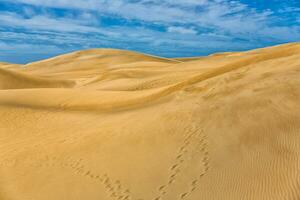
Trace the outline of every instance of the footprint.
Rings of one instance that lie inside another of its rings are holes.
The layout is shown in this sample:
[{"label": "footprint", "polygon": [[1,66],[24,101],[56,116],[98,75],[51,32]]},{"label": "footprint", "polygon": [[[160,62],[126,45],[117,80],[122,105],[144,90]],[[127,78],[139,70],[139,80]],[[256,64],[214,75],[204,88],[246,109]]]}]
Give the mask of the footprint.
[{"label": "footprint", "polygon": [[185,193],[181,194],[180,198],[183,199],[188,195],[188,193]]},{"label": "footprint", "polygon": [[172,184],[176,181],[177,176],[179,175],[181,171],[180,170],[181,166],[182,166],[186,159],[185,158],[189,152],[188,150],[190,145],[191,145],[194,137],[197,134],[198,130],[198,129],[194,127],[190,128],[189,127],[184,130],[189,133],[187,135],[183,141],[183,144],[179,147],[178,152],[178,154],[175,159],[175,163],[172,164],[170,168],[170,174],[171,174],[168,180],[167,181],[167,186],[163,185],[159,187],[159,196],[155,197],[162,200],[163,196],[167,194],[167,192]]},{"label": "footprint", "polygon": [[209,169],[209,152],[207,146],[208,146],[207,142],[207,138],[206,135],[203,134],[202,138],[199,141],[199,145],[201,146],[200,153],[202,154],[203,158],[202,157],[203,171],[199,174],[198,178],[192,181],[191,180],[191,185],[190,189],[186,192],[182,194],[181,194],[180,198],[183,199],[185,198],[194,192],[197,188],[199,182],[201,178],[203,178],[208,171]]}]

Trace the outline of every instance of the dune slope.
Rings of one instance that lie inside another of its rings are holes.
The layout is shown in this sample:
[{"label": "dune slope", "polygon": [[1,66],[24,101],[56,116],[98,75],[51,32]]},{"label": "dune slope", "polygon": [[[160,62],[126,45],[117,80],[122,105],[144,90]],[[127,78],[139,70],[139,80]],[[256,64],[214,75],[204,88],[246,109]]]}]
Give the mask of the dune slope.
[{"label": "dune slope", "polygon": [[0,64],[0,200],[83,200],[225,200],[246,199],[270,200],[296,200],[300,198],[300,43],[292,43],[284,45],[243,52],[214,54],[208,57],[168,59],[121,50],[105,49],[95,49],[76,52],[21,66],[4,64]]},{"label": "dune slope", "polygon": [[71,87],[76,84],[72,81],[65,80],[61,80],[49,79],[37,76],[34,76],[23,73],[22,72],[12,71],[5,69],[0,68],[0,90],[9,89],[16,89],[37,88],[56,88],[60,87],[63,88],[67,87]]}]

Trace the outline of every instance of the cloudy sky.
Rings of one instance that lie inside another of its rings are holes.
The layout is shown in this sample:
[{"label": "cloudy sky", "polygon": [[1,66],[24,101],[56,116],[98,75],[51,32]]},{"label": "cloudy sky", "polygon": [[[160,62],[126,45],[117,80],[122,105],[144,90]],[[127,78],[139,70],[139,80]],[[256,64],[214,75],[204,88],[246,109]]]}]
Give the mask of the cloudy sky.
[{"label": "cloudy sky", "polygon": [[114,48],[134,50],[161,56],[171,57],[208,55],[215,52],[226,51],[238,51],[296,41],[300,41],[300,0],[295,0],[0,0],[0,61],[20,63],[25,63],[46,58],[71,51],[92,48]]}]

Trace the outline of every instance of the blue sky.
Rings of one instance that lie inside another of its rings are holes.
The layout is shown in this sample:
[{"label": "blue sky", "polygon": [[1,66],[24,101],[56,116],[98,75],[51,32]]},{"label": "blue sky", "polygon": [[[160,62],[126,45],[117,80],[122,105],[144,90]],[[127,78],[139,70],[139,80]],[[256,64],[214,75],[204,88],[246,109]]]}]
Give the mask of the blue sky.
[{"label": "blue sky", "polygon": [[300,41],[300,0],[0,0],[0,61],[19,63],[26,63],[77,50],[93,48],[115,48],[139,51],[165,57],[174,57],[207,55],[215,52],[232,51],[239,51],[291,42]]}]

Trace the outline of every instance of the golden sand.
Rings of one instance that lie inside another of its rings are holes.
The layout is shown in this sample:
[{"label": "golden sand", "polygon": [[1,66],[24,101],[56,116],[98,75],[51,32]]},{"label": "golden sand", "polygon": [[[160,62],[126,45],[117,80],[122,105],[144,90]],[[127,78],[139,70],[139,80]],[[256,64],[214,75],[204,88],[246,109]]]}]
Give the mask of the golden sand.
[{"label": "golden sand", "polygon": [[0,62],[0,200],[261,200],[300,200],[300,42],[284,45],[244,52],[215,54],[208,57],[168,59],[128,51],[109,49],[95,49],[76,52],[25,65],[14,65]]}]

